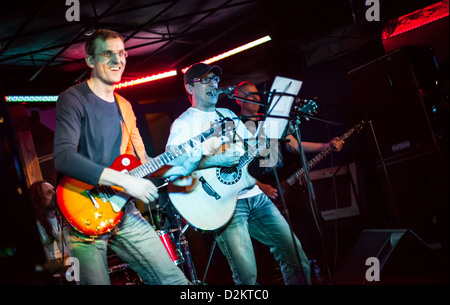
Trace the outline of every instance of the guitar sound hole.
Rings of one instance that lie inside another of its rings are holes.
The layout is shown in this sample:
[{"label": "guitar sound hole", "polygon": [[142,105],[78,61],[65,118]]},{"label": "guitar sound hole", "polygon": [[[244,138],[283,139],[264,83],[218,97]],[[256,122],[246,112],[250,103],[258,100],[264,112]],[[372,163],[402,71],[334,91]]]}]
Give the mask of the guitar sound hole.
[{"label": "guitar sound hole", "polygon": [[225,184],[228,185],[235,184],[240,179],[242,175],[242,171],[241,170],[236,168],[237,167],[221,167],[216,170],[216,173],[218,178],[220,182]]}]

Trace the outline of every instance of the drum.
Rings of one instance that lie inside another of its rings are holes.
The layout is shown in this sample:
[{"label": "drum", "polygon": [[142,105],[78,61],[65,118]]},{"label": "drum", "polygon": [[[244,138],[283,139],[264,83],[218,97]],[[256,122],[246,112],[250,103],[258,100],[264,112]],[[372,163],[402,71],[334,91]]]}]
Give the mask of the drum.
[{"label": "drum", "polygon": [[181,252],[177,247],[174,241],[173,232],[170,230],[158,230],[156,231],[160,239],[167,251],[170,257],[176,266],[184,262],[184,259]]},{"label": "drum", "polygon": [[111,282],[111,285],[144,285],[143,281],[140,278],[135,271],[134,271],[116,255],[108,256],[108,270]]}]

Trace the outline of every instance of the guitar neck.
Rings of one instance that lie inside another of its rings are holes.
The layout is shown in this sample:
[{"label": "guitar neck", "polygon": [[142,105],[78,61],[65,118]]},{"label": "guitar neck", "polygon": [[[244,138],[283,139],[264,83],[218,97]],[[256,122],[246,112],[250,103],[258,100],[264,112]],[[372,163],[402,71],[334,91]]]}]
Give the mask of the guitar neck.
[{"label": "guitar neck", "polygon": [[[283,190],[285,191],[290,187],[293,185],[305,175],[305,171],[303,167],[301,169],[297,171],[287,179],[285,181],[282,185]],[[321,152],[308,162],[308,169],[310,169],[316,165],[321,161],[327,156],[329,155],[332,150],[329,146],[327,149]]]},{"label": "guitar neck", "polygon": [[145,163],[127,172],[131,175],[142,178],[147,176],[151,174],[172,161],[178,157],[188,152],[188,147],[193,148],[196,144],[204,142],[207,136],[203,133],[176,147],[174,147],[165,152],[160,155],[149,160]]},{"label": "guitar neck", "polygon": [[[285,182],[281,185],[284,191],[285,191],[290,187],[293,185],[305,175],[305,171],[303,167],[301,169],[297,171],[287,179],[286,178]],[[328,147],[327,149],[319,153],[308,162],[308,169],[310,169],[317,165],[317,164],[330,154],[332,150],[332,147]],[[341,140],[345,140],[351,136],[355,131],[359,130],[363,126],[364,122],[361,122],[353,127],[345,133],[340,137]]]},{"label": "guitar neck", "polygon": [[254,158],[258,156],[260,152],[267,148],[267,143],[265,140],[261,140],[259,143],[252,147],[240,157],[240,161],[238,166],[236,167],[241,168],[250,163]]},{"label": "guitar neck", "polygon": [[[260,141],[256,145],[249,149],[240,159],[239,166],[238,164],[237,168],[241,168],[250,163],[255,157],[259,155],[260,152],[267,148],[267,144],[268,144],[266,139],[264,139]],[[312,115],[315,111],[317,107],[317,104],[313,101],[307,101],[298,111],[303,113],[306,114]],[[278,141],[277,140],[276,145],[278,145]]]}]

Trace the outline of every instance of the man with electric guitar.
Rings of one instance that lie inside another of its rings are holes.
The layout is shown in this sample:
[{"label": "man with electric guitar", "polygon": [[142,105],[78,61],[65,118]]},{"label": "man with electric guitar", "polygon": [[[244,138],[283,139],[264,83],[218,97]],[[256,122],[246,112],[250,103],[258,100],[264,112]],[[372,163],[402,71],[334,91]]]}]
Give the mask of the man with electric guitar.
[{"label": "man with electric guitar", "polygon": [[[189,283],[182,271],[174,264],[154,229],[142,216],[131,199],[138,199],[146,203],[158,198],[158,189],[150,180],[143,178],[161,169],[161,177],[172,175],[187,175],[194,169],[201,156],[198,147],[183,144],[171,151],[152,159],[147,156],[144,145],[136,125],[136,118],[129,102],[114,92],[114,85],[120,81],[125,67],[127,54],[125,50],[123,37],[117,32],[100,29],[87,38],[85,48],[85,60],[92,72],[89,79],[66,90],[59,96],[56,106],[56,124],[53,156],[56,171],[65,175],[59,182],[56,193],[58,207],[67,224],[64,230],[64,237],[71,256],[79,261],[79,284],[110,284],[107,261],[107,249],[111,250],[133,269],[146,284],[185,284]],[[200,135],[197,142],[203,141],[207,135]],[[172,161],[178,161],[178,165],[170,167]],[[162,165],[167,165],[164,174],[162,170]]]},{"label": "man with electric guitar", "polygon": [[292,235],[288,223],[274,204],[260,189],[253,178],[248,174],[247,167],[249,162],[267,147],[264,139],[257,141],[247,141],[251,148],[245,148],[244,140],[251,138],[252,134],[230,109],[216,107],[218,96],[216,91],[222,72],[220,67],[200,63],[192,66],[185,72],[184,85],[192,106],[173,122],[166,148],[170,149],[188,139],[190,135],[202,131],[202,126],[211,121],[225,117],[232,118],[236,126],[235,143],[230,147],[224,147],[213,155],[204,156],[191,176],[197,181],[192,188],[184,190],[168,188],[169,197],[173,206],[188,223],[197,228],[213,231],[215,239],[230,265],[235,284],[257,285],[257,267],[251,237],[269,247],[279,264],[286,284],[310,284],[310,270],[308,260],[297,237]]}]

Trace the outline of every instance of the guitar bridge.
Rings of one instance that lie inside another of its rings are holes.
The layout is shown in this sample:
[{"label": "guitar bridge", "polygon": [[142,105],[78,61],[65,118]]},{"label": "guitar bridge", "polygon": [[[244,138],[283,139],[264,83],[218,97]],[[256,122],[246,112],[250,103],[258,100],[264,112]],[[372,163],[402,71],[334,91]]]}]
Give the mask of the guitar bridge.
[{"label": "guitar bridge", "polygon": [[202,187],[207,194],[213,197],[217,200],[219,200],[221,197],[210,185],[204,178],[203,176],[199,178],[199,180],[202,184]]}]

